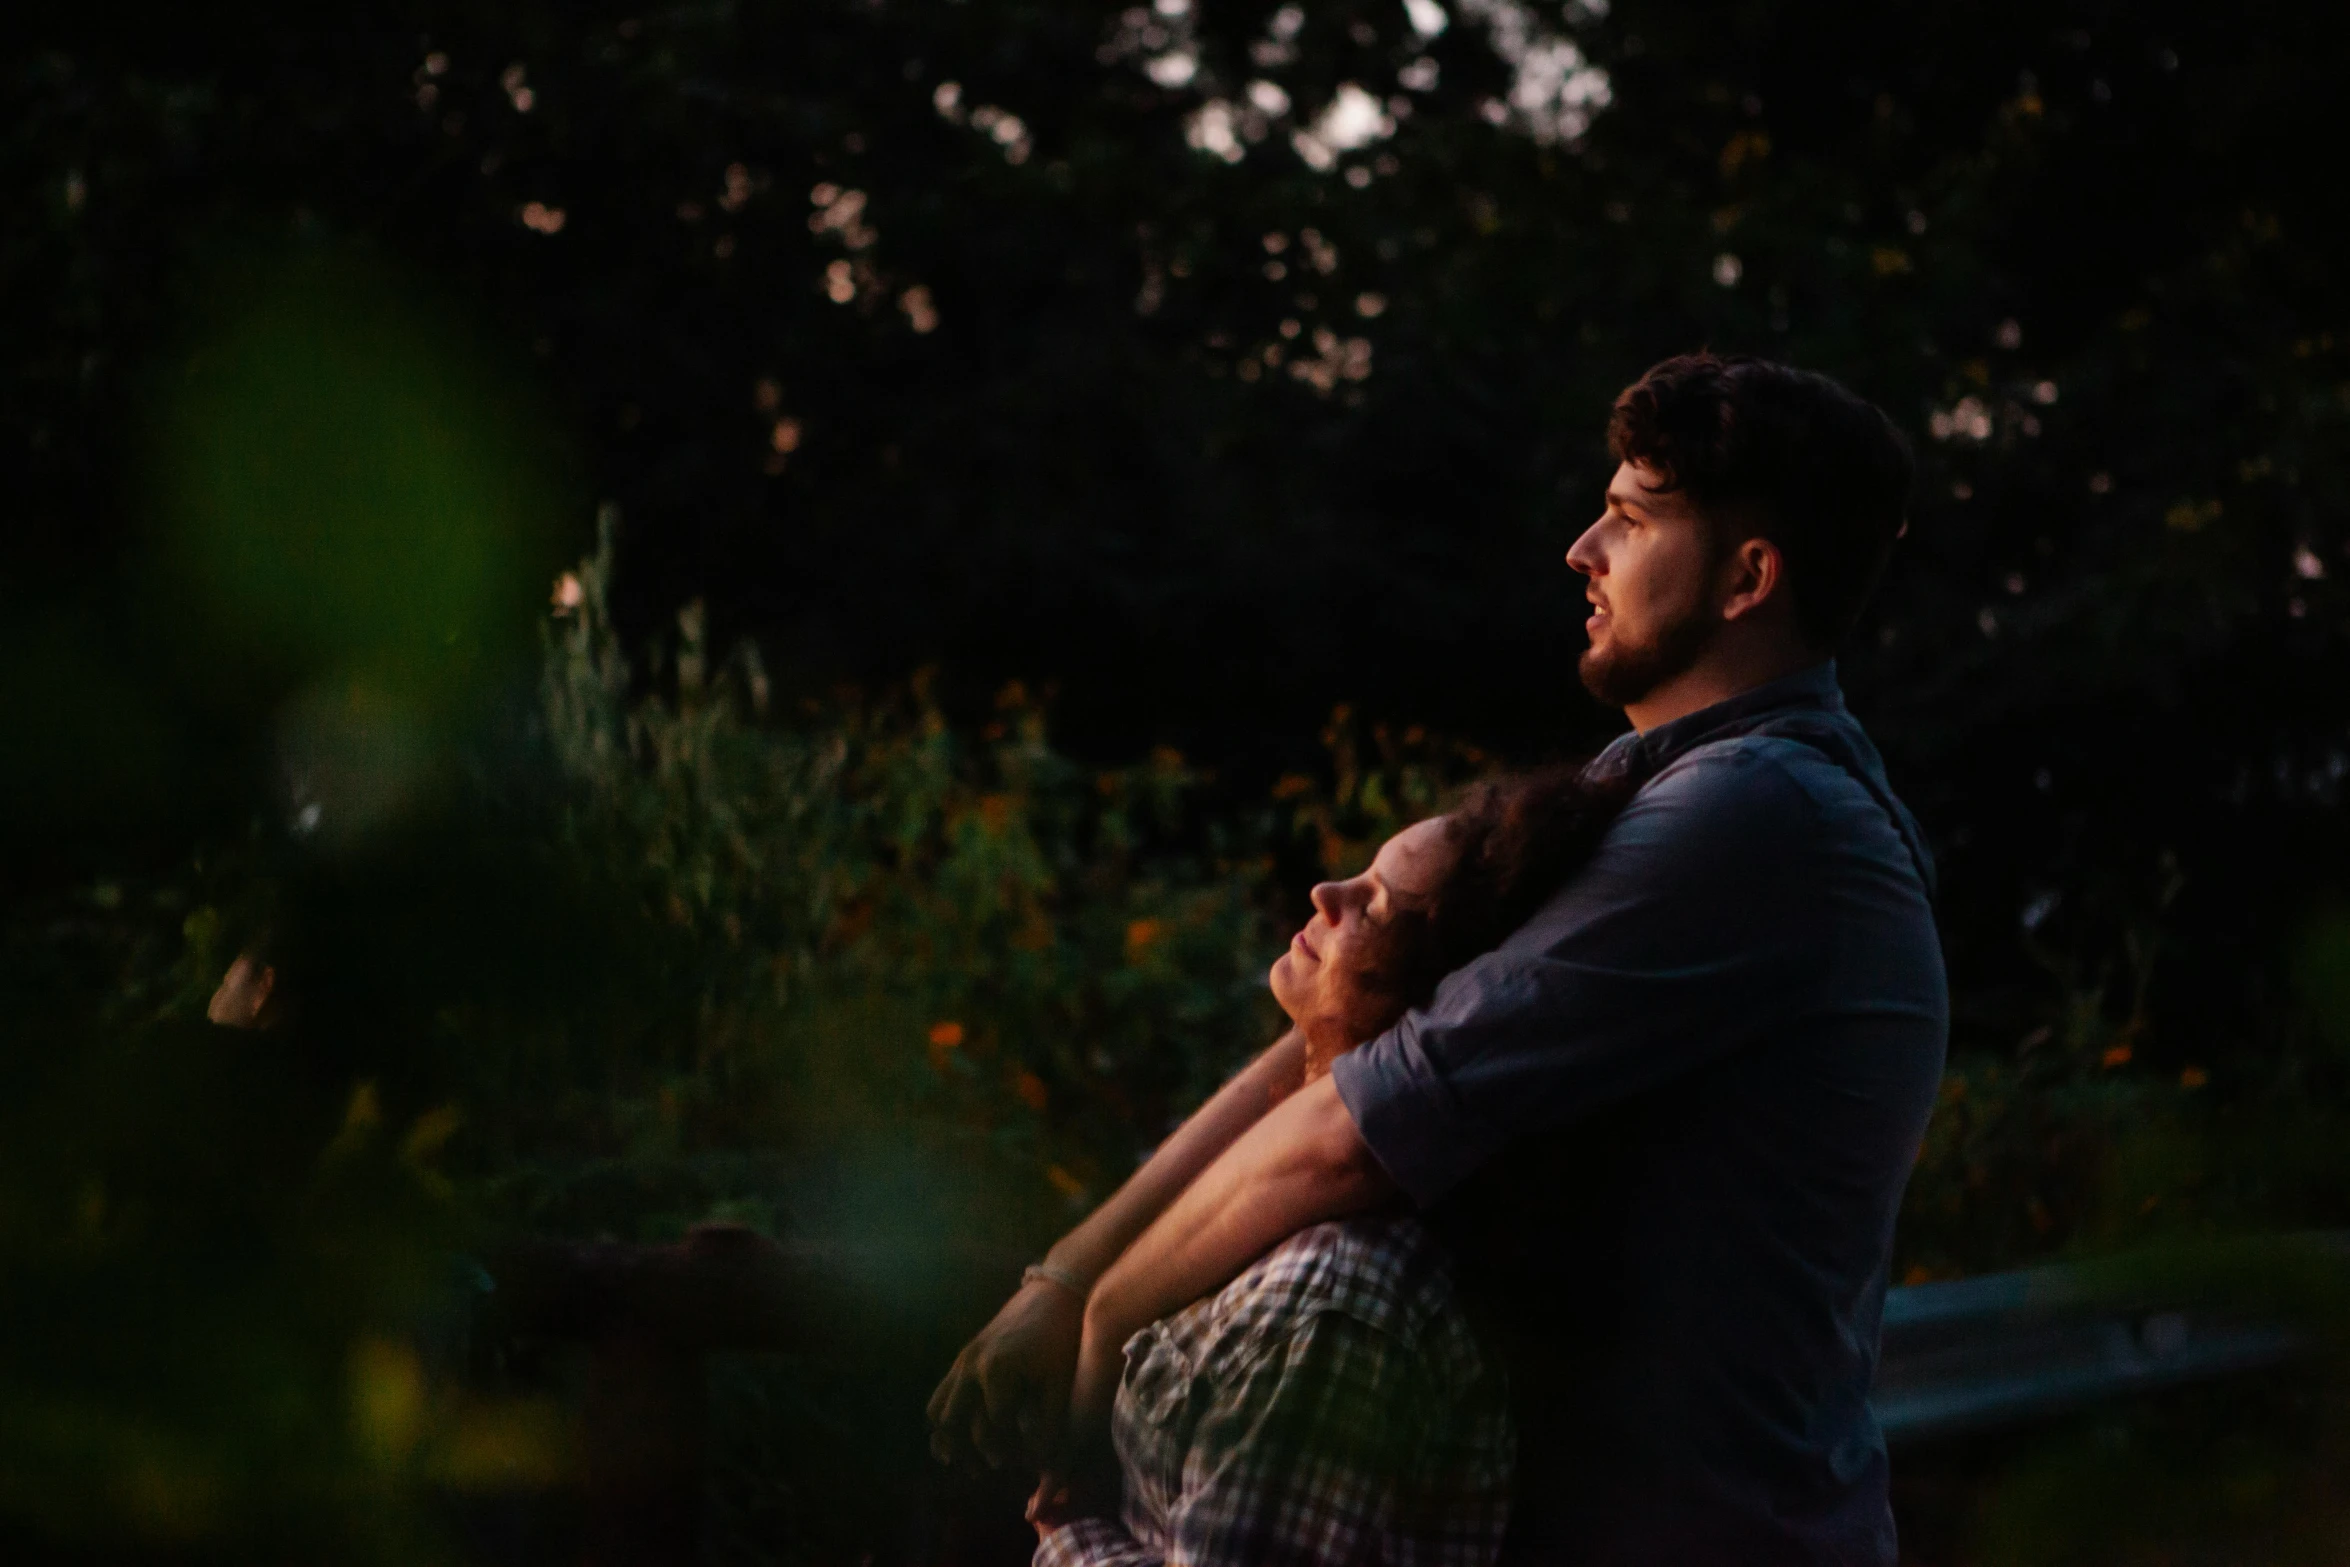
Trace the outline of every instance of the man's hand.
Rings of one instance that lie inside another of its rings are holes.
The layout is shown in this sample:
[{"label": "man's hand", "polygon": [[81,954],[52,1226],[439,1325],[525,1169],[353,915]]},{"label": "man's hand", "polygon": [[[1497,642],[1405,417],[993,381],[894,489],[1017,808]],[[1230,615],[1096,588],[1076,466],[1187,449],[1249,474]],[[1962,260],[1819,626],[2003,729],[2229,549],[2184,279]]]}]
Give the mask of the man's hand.
[{"label": "man's hand", "polygon": [[928,1403],[932,1451],[944,1463],[974,1454],[995,1469],[1017,1460],[1043,1467],[1055,1451],[1069,1403],[1072,1378],[1082,1333],[1083,1309],[1075,1294],[1057,1284],[1042,1280],[1026,1283],[963,1349]]}]

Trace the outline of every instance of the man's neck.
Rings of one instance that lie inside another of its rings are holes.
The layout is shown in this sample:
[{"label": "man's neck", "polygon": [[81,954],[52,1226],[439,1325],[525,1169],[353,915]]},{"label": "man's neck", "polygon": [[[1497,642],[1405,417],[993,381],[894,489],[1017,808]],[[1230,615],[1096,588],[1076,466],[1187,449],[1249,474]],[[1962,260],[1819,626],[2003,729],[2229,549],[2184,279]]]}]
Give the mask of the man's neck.
[{"label": "man's neck", "polygon": [[1635,730],[1641,734],[1823,661],[1824,655],[1812,649],[1783,645],[1769,649],[1716,648],[1690,669],[1658,685],[1638,701],[1625,706],[1625,714]]}]

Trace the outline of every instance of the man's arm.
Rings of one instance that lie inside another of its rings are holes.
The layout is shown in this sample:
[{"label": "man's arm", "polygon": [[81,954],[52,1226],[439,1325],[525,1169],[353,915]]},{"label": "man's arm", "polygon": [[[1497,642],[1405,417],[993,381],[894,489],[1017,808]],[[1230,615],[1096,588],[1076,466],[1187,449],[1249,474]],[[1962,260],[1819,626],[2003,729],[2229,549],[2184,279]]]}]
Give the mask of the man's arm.
[{"label": "man's arm", "polygon": [[1305,1226],[1369,1209],[1396,1190],[1361,1138],[1331,1079],[1325,1076],[1287,1099],[1245,1132],[1192,1182],[1098,1280],[1087,1302],[1071,1407],[1080,1443],[1097,1439],[1105,1429],[1126,1339],[1143,1327],[1219,1287],[1273,1246]]},{"label": "man's arm", "polygon": [[1791,742],[1748,739],[1701,751],[1660,775],[1620,815],[1592,859],[1520,931],[1443,981],[1430,1004],[1332,1064],[1332,1082],[1381,1165],[1416,1205],[1426,1208],[1525,1136],[1563,1127],[1702,1070],[1815,1004],[1831,956],[1817,804],[1780,754]]},{"label": "man's arm", "polygon": [[1114,1388],[1125,1338],[1217,1286],[1298,1227],[1369,1207],[1399,1189],[1424,1207],[1528,1130],[1562,1124],[1704,1065],[1785,1011],[1787,988],[1805,983],[1820,960],[1808,877],[1794,873],[1810,836],[1811,806],[1803,791],[1765,751],[1749,745],[1664,775],[1625,811],[1593,860],[1525,930],[1443,982],[1433,1003],[1334,1063],[1331,1076],[1295,1096],[1233,1144],[1095,1286],[1071,1400],[1080,1442],[1099,1435]]},{"label": "man's arm", "polygon": [[[963,1350],[930,1401],[933,1451],[946,1460],[971,1450],[998,1467],[1019,1450],[1040,1461],[1057,1436],[1062,1415],[1069,1407],[1070,1378],[1079,1350],[1082,1302],[1077,1295],[1052,1282],[1026,1283]],[[1299,1085],[1304,1071],[1303,1042],[1293,1029],[1254,1060],[1189,1117],[1110,1198],[1050,1249],[1046,1262],[1085,1286],[1097,1279],[1203,1170]]]}]

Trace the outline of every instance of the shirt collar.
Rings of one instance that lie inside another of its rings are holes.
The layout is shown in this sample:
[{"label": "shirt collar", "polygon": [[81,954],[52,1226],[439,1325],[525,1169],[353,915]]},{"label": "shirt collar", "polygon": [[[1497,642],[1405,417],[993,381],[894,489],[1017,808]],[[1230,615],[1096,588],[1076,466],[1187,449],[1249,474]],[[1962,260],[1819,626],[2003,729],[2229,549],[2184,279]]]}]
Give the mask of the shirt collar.
[{"label": "shirt collar", "polygon": [[1757,686],[1642,733],[1628,733],[1615,739],[1597,760],[1615,766],[1629,766],[1649,777],[1700,743],[1745,732],[1766,718],[1792,711],[1813,710],[1842,715],[1845,706],[1833,658]]}]

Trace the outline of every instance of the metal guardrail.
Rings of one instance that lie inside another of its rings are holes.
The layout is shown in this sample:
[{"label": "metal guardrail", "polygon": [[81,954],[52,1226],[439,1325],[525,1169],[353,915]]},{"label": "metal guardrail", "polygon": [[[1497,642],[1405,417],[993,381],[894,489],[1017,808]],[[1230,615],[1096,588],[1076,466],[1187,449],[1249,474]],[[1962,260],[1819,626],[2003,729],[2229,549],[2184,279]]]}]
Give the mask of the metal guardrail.
[{"label": "metal guardrail", "polygon": [[[2110,1399],[2278,1367],[2309,1348],[2304,1337],[2284,1324],[2203,1306],[2169,1293],[2128,1298],[2091,1288],[2085,1267],[2053,1266],[1892,1290],[1886,1303],[1878,1380],[1871,1401],[1890,1444],[1905,1445],[2015,1425]],[[2318,1245],[2350,1254],[2350,1235],[2319,1238]]]}]

